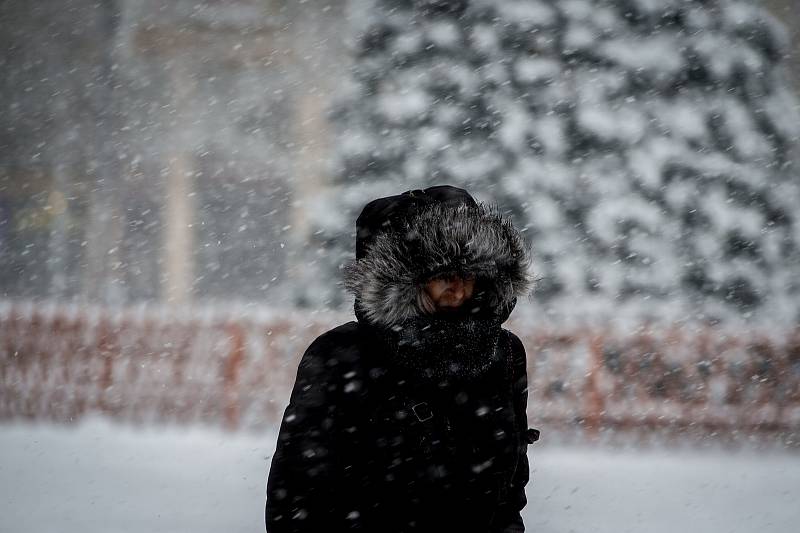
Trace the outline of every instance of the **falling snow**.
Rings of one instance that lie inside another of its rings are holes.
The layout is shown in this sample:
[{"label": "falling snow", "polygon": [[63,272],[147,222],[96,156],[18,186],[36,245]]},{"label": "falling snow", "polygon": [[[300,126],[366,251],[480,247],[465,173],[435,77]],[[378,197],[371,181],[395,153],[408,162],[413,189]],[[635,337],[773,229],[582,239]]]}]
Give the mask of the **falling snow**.
[{"label": "falling snow", "polygon": [[[0,513],[13,531],[94,531],[99,523],[116,531],[250,531],[263,529],[264,483],[280,420],[303,349],[325,329],[352,318],[353,302],[341,287],[342,265],[354,256],[355,219],[367,200],[442,183],[460,186],[509,215],[532,247],[535,291],[519,303],[506,327],[519,332],[529,352],[529,422],[543,428],[543,441],[530,448],[532,475],[524,518],[530,531],[791,531],[798,522],[797,436],[800,432],[800,180],[800,78],[797,9],[790,0],[357,0],[324,3],[265,0],[41,0],[0,2],[0,418]],[[368,381],[347,374],[341,390],[353,400],[362,397]],[[330,453],[318,446],[303,451],[309,458]],[[470,465],[476,473],[492,467],[491,459]],[[336,413],[326,414],[322,429],[332,430]],[[594,419],[609,423],[597,434]]]}]

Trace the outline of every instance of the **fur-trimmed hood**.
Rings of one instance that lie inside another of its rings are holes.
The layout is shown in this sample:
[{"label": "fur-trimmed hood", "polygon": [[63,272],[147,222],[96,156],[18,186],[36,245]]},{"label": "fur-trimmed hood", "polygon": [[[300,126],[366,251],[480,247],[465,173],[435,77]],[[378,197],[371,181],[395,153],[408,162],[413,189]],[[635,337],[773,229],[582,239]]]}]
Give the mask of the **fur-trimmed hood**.
[{"label": "fur-trimmed hood", "polygon": [[372,234],[369,247],[361,247],[361,256],[344,267],[344,287],[356,297],[356,313],[382,326],[391,326],[422,314],[417,300],[421,285],[431,278],[445,274],[472,274],[476,277],[484,295],[486,304],[493,310],[506,316],[513,308],[517,298],[527,294],[531,285],[529,251],[522,237],[507,218],[502,216],[496,207],[476,202],[467,195],[471,203],[430,202],[411,210],[408,216],[389,224],[386,220],[379,226],[387,229]]}]

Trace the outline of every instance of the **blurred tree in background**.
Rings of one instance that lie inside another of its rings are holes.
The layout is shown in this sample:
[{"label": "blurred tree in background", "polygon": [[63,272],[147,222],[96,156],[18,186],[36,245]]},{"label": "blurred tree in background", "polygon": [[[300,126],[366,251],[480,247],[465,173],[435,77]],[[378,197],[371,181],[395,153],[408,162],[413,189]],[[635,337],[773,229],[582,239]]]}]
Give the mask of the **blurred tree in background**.
[{"label": "blurred tree in background", "polygon": [[[779,323],[796,322],[799,280],[797,186],[798,104],[783,73],[789,43],[783,28],[753,0],[352,0],[328,5],[277,0],[132,1],[44,0],[0,3],[0,92],[5,110],[0,115],[0,295],[9,299],[55,299],[109,303],[218,301],[347,308],[338,266],[353,256],[355,218],[366,200],[436,183],[455,183],[508,209],[533,244],[538,287],[534,300],[539,316],[625,316],[666,320],[751,318]],[[790,1],[770,0],[765,3],[796,25]],[[343,94],[333,111],[333,129],[324,115],[334,94]]]},{"label": "blurred tree in background", "polygon": [[[336,178],[343,221],[349,224],[365,201],[376,196],[439,183],[461,185],[508,208],[533,244],[535,267],[540,280],[535,298],[553,318],[578,315],[601,318],[614,315],[670,321],[750,319],[793,324],[797,319],[800,284],[800,186],[794,162],[800,124],[797,104],[781,67],[788,47],[782,27],[754,2],[738,0],[462,0],[377,0],[365,3],[363,31],[357,42],[352,88],[337,111],[338,143]],[[331,243],[348,229],[325,219],[317,224]],[[353,242],[339,240],[340,249],[351,249]],[[342,257],[334,251],[332,265]]]}]

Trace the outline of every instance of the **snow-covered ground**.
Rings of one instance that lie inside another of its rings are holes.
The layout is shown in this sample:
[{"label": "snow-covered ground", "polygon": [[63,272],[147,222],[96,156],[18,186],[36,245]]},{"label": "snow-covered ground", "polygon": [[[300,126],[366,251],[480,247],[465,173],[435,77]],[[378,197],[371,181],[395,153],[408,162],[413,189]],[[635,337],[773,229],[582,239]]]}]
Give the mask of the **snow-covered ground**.
[{"label": "snow-covered ground", "polygon": [[[266,472],[274,444],[274,434],[253,435],[225,433],[201,428],[138,429],[94,419],[73,428],[16,424],[0,426],[0,525],[2,532],[57,533],[262,532]],[[800,516],[800,457],[783,452],[659,451],[620,451],[533,446],[532,451],[532,478],[525,518],[529,531],[556,533],[581,532],[756,532],[763,533],[796,531]]]}]

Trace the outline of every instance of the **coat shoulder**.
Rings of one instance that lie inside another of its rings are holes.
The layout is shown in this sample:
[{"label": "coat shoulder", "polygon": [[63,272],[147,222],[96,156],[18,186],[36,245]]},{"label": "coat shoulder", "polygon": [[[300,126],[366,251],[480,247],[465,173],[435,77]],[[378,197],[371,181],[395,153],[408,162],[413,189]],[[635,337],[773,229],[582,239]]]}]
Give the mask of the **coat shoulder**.
[{"label": "coat shoulder", "polygon": [[307,347],[298,365],[296,381],[290,401],[299,405],[316,406],[324,404],[330,400],[331,396],[339,389],[345,375],[349,373],[360,358],[362,350],[359,346],[359,338],[358,323],[350,322],[336,327],[321,334]]},{"label": "coat shoulder", "polygon": [[509,330],[503,329],[502,331],[507,340],[507,344],[510,348],[511,352],[511,360],[513,363],[513,370],[514,376],[519,376],[520,378],[526,374],[527,370],[527,358],[526,351],[522,342],[518,336]]},{"label": "coat shoulder", "polygon": [[502,328],[503,334],[507,336],[510,340],[512,344],[515,348],[522,348],[522,342],[517,335],[509,330]]},{"label": "coat shoulder", "polygon": [[354,321],[350,321],[328,330],[321,334],[315,339],[314,343],[321,342],[341,340],[341,339],[357,335],[359,326],[358,322]]},{"label": "coat shoulder", "polygon": [[502,329],[503,334],[506,338],[513,353],[515,360],[526,357],[526,352],[523,344],[520,338],[514,333],[506,329]]},{"label": "coat shoulder", "polygon": [[329,330],[321,334],[313,341],[309,347],[309,351],[322,349],[335,350],[352,347],[356,345],[363,340],[363,334],[360,329],[358,322],[354,321],[350,321]]},{"label": "coat shoulder", "polygon": [[351,363],[357,361],[361,357],[366,336],[358,322],[350,321],[329,330],[318,336],[308,347],[301,362],[301,367],[304,361],[308,364],[322,364],[328,367],[335,366],[341,363]]}]

